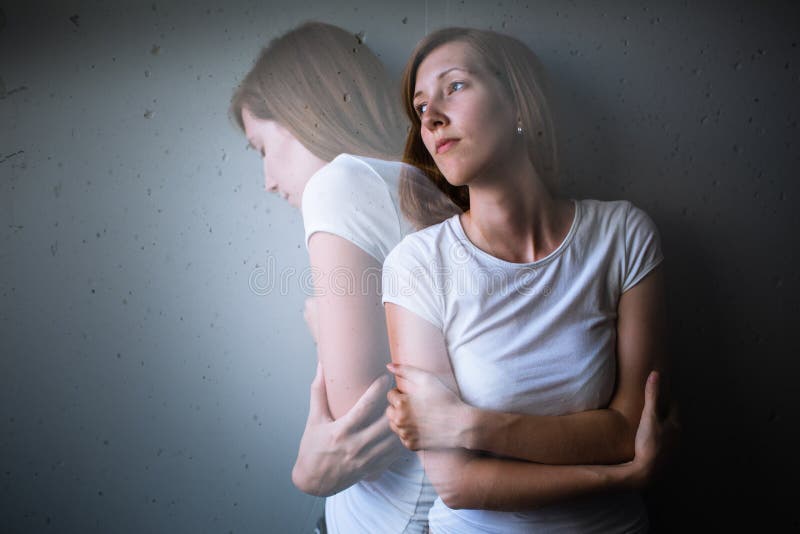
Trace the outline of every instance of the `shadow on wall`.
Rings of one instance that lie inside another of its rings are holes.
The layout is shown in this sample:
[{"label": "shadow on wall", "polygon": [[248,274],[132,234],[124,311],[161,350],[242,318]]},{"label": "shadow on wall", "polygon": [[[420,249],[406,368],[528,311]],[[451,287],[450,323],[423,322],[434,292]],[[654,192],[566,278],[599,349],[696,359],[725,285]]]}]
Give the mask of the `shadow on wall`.
[{"label": "shadow on wall", "polygon": [[[679,408],[681,428],[680,444],[665,473],[645,495],[651,521],[652,532],[718,531],[730,527],[742,531],[778,532],[800,527],[800,520],[787,518],[790,504],[787,494],[774,481],[774,475],[790,467],[780,462],[792,456],[786,445],[781,445],[773,429],[776,443],[768,444],[770,434],[763,435],[752,431],[760,426],[769,425],[774,429],[779,416],[774,410],[762,415],[755,400],[756,392],[763,390],[756,377],[743,370],[741,332],[747,325],[747,319],[738,316],[732,302],[738,291],[719,273],[719,259],[699,236],[698,228],[683,218],[657,220],[666,254],[667,296],[669,328],[669,347],[672,363],[672,395]],[[786,453],[770,454],[777,447],[786,449]]]},{"label": "shadow on wall", "polygon": [[[660,231],[665,258],[669,331],[668,347],[672,368],[672,396],[679,407],[682,430],[680,445],[663,477],[644,495],[650,514],[652,532],[714,531],[726,530],[781,531],[800,528],[800,520],[791,517],[789,496],[775,481],[776,474],[800,472],[796,461],[797,430],[790,422],[791,399],[776,381],[775,363],[790,372],[780,358],[788,350],[775,323],[797,312],[771,288],[752,289],[754,280],[765,284],[773,259],[749,252],[742,242],[763,235],[767,222],[735,220],[751,204],[734,186],[721,194],[714,212],[691,217],[680,211],[681,201],[707,210],[711,206],[697,203],[696,187],[706,179],[690,161],[668,159],[661,169],[656,158],[652,163],[640,160],[630,167],[630,146],[624,144],[623,125],[616,122],[613,103],[604,101],[595,88],[585,85],[579,71],[563,68],[551,73],[557,124],[573,127],[572,131],[560,130],[563,196],[577,198],[628,199],[650,214]],[[696,158],[709,165],[722,184],[728,170],[710,155],[698,153]],[[664,141],[667,134],[654,133],[666,118],[659,118],[657,123],[644,123],[639,133]],[[737,184],[744,180],[736,173]]]}]

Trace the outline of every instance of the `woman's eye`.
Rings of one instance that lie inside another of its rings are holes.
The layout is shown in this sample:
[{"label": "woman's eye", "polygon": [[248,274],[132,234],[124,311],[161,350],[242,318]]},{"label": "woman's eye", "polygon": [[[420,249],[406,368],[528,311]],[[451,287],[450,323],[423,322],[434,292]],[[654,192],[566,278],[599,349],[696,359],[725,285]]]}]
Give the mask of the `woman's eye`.
[{"label": "woman's eye", "polygon": [[418,115],[421,115],[426,111],[427,107],[427,103],[420,103],[415,106]]},{"label": "woman's eye", "polygon": [[461,90],[464,86],[464,82],[456,81],[457,82],[453,82],[449,85],[450,91],[451,93],[457,91]]}]

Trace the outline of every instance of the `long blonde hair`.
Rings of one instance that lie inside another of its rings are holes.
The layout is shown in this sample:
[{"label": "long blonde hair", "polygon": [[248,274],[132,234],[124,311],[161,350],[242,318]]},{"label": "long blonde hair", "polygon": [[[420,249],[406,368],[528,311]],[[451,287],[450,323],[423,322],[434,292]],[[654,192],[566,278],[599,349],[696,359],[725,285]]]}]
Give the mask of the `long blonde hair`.
[{"label": "long blonde hair", "polygon": [[[469,194],[466,186],[455,187],[448,183],[422,142],[420,134],[421,122],[413,105],[417,70],[424,59],[435,49],[444,44],[455,41],[465,43],[477,53],[486,71],[495,75],[519,114],[528,149],[528,155],[537,173],[552,194],[556,194],[558,179],[558,162],[555,132],[546,96],[545,79],[542,66],[538,59],[528,47],[517,39],[492,31],[456,27],[441,29],[429,34],[416,46],[404,70],[401,89],[405,112],[411,123],[405,146],[404,161],[421,169],[435,185],[463,210],[469,210]],[[414,192],[412,183],[403,193],[411,200],[403,199],[408,205],[413,205]]]},{"label": "long blonde hair", "polygon": [[402,116],[395,87],[381,62],[359,37],[333,25],[316,22],[307,22],[270,42],[261,52],[254,65],[237,88],[231,102],[230,113],[240,129],[244,130],[242,112],[245,108],[257,118],[276,121],[288,129],[292,135],[317,157],[329,161],[342,153],[393,160],[400,159],[407,125]]}]

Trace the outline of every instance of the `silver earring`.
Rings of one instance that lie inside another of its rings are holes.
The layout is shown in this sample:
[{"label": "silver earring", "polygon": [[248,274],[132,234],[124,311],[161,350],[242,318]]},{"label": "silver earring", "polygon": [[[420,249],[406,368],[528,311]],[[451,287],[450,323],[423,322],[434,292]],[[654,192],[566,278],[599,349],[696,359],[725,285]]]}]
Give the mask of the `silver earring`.
[{"label": "silver earring", "polygon": [[518,135],[522,135],[523,133],[523,129],[521,125],[518,125],[516,131]]}]

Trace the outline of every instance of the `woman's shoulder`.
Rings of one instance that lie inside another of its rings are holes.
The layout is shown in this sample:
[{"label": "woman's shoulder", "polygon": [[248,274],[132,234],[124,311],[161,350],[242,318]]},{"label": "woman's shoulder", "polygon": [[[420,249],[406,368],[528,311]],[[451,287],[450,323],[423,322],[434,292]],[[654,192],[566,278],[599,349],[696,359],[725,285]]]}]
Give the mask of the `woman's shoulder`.
[{"label": "woman's shoulder", "polygon": [[581,213],[581,218],[592,226],[597,227],[620,227],[625,228],[632,222],[638,224],[643,221],[652,222],[648,214],[643,210],[628,200],[610,200],[582,199],[577,202],[580,207]]},{"label": "woman's shoulder", "polygon": [[578,203],[584,216],[607,218],[613,218],[624,217],[633,205],[629,200],[609,200],[587,199],[579,199]]},{"label": "woman's shoulder", "polygon": [[342,153],[334,158],[326,167],[330,169],[328,172],[342,172],[355,175],[380,177],[385,179],[390,178],[396,178],[404,170],[411,167],[400,161],[386,160],[346,153]]},{"label": "woman's shoulder", "polygon": [[321,203],[339,206],[357,203],[372,199],[384,199],[386,187],[384,182],[374,169],[359,158],[348,154],[340,154],[316,172],[309,180],[304,188],[302,204],[316,205]]},{"label": "woman's shoulder", "polygon": [[386,260],[387,263],[401,262],[405,263],[412,262],[429,264],[437,259],[447,247],[447,242],[452,241],[453,233],[452,225],[456,214],[454,216],[441,222],[410,233],[403,238],[400,242],[390,253]]},{"label": "woman's shoulder", "polygon": [[630,254],[638,250],[643,250],[652,248],[659,249],[660,238],[658,229],[654,221],[644,210],[627,200],[604,201],[591,199],[579,201],[581,213],[581,221],[580,232],[584,243],[593,243],[599,250],[616,251],[622,255]]},{"label": "woman's shoulder", "polygon": [[326,165],[317,171],[310,179],[309,184],[324,184],[331,185],[335,182],[339,185],[350,182],[357,183],[369,177],[374,173],[374,169],[360,158],[352,155],[343,153],[337,156]]}]

